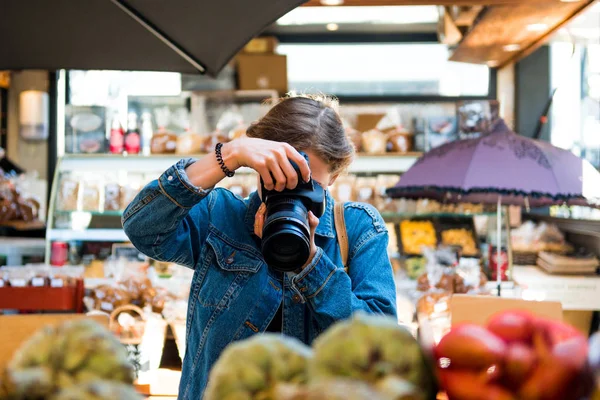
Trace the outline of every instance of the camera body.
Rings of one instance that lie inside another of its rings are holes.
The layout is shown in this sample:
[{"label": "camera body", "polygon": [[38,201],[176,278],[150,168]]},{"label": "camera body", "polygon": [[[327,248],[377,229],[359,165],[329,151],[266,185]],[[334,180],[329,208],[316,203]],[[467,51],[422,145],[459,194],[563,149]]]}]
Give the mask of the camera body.
[{"label": "camera body", "polygon": [[[319,218],[324,214],[326,198],[324,188],[312,179],[307,182],[302,181],[300,169],[295,162],[290,161],[299,178],[299,183],[293,190],[285,189],[280,192],[273,190],[267,190],[261,178],[261,186],[262,198],[266,206],[266,212],[262,238],[261,251],[268,265],[278,271],[287,272],[296,270],[304,265],[310,256],[310,228],[308,220],[309,211]],[[308,162],[308,157],[304,152],[300,153]]]}]

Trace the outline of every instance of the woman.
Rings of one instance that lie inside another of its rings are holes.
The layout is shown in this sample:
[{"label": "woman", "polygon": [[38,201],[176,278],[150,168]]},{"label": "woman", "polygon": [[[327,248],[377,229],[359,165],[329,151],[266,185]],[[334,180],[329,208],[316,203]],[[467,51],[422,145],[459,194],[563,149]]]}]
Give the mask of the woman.
[{"label": "woman", "polygon": [[[123,214],[124,230],[134,245],[150,258],[176,263],[194,269],[187,316],[186,348],[179,399],[202,399],[211,366],[228,343],[270,330],[295,337],[308,344],[320,333],[336,321],[350,317],[356,311],[396,315],[395,287],[387,250],[388,236],[384,222],[372,206],[356,203],[345,203],[344,212],[349,244],[347,272],[344,268],[334,227],[333,200],[327,192],[325,211],[320,220],[310,213],[311,243],[310,256],[304,267],[294,273],[281,273],[267,266],[259,248],[265,216],[260,192],[251,194],[248,199],[240,199],[227,190],[211,188],[241,167],[248,167],[258,172],[267,190],[294,189],[300,179],[312,179],[324,187],[330,186],[353,159],[354,149],[331,102],[307,97],[290,97],[275,105],[267,115],[248,129],[247,136],[216,147],[215,151],[196,161],[182,160],[144,188]],[[302,173],[299,177],[290,161],[296,163]],[[308,164],[298,151],[305,152],[310,160]]]}]

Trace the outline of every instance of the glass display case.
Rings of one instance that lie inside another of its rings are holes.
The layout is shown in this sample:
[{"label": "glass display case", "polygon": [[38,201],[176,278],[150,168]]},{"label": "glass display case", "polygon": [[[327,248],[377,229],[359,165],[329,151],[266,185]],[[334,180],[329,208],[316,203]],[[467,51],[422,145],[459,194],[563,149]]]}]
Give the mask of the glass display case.
[{"label": "glass display case", "polygon": [[[113,155],[65,155],[58,162],[50,200],[47,229],[46,261],[50,263],[53,249],[67,249],[67,260],[58,261],[73,265],[86,264],[94,260],[102,261],[111,255],[114,243],[124,243],[128,240],[122,228],[121,217],[125,208],[144,186],[182,158],[187,157],[198,157],[202,155]],[[416,161],[417,156],[396,155],[384,156],[373,156],[359,155],[349,169],[349,174],[392,174],[395,181],[398,175],[406,170]],[[242,197],[246,196],[256,189],[257,180],[254,172],[248,169],[241,168],[234,178],[223,180],[219,185]],[[359,200],[375,203],[378,195],[390,182],[379,188],[375,178],[364,178],[364,188],[360,191],[363,197],[366,189],[370,188],[369,196]]]}]

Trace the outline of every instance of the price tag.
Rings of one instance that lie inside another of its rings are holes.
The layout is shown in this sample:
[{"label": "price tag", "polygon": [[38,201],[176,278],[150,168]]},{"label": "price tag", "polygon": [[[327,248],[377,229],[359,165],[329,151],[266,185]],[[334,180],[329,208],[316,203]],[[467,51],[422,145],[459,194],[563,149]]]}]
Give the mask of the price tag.
[{"label": "price tag", "polygon": [[64,285],[64,280],[62,279],[57,278],[53,278],[52,280],[51,278],[51,287],[58,288],[63,287]]},{"label": "price tag", "polygon": [[24,279],[11,279],[10,282],[11,286],[14,287],[26,287],[26,280]]},{"label": "price tag", "polygon": [[32,278],[31,285],[34,287],[41,287],[45,286],[45,279],[41,277],[34,277],[36,278]]}]

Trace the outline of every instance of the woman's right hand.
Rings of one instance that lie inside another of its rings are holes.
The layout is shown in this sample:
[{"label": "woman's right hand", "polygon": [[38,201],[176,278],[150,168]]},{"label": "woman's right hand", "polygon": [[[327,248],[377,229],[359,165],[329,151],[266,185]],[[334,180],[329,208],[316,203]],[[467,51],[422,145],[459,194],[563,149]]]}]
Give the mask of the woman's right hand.
[{"label": "woman's right hand", "polygon": [[262,179],[267,190],[274,190],[281,191],[287,188],[291,190],[297,186],[299,178],[290,161],[294,161],[299,167],[302,178],[306,183],[309,180],[311,175],[308,163],[304,158],[297,150],[287,143],[271,141],[255,138],[239,138],[223,145],[222,152],[225,159],[230,159],[234,170],[240,167],[248,167],[258,172]]}]

